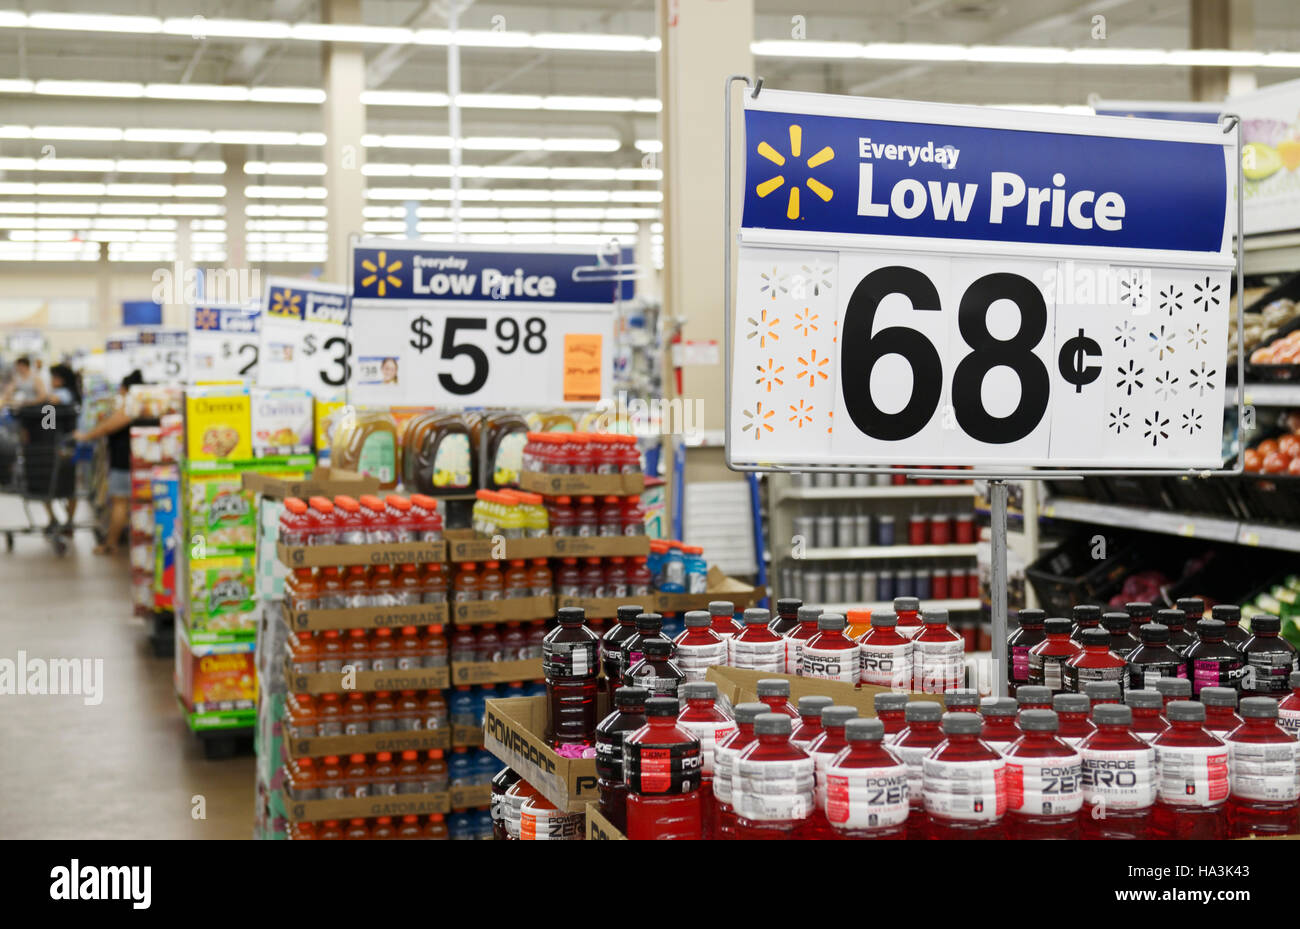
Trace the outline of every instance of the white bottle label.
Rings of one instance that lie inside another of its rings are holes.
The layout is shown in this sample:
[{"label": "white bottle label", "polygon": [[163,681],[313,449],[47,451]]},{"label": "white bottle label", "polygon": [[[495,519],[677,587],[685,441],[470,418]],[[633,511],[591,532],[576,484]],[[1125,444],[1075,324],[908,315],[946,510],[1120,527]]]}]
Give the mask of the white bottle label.
[{"label": "white bottle label", "polygon": [[1026,757],[1015,755],[1007,756],[1006,763],[1007,808],[1012,811],[1032,815],[1051,815],[1077,812],[1082,808],[1083,799],[1080,755],[1076,754],[1053,757]]},{"label": "white bottle label", "polygon": [[1300,740],[1300,709],[1289,709],[1279,708],[1278,724],[1286,731],[1294,737]]},{"label": "white bottle label", "polygon": [[913,643],[908,642],[900,645],[880,645],[862,644],[860,647],[861,683],[890,688],[897,691],[907,691],[911,689],[913,678]]},{"label": "white bottle label", "polygon": [[837,681],[850,684],[858,683],[860,676],[859,647],[855,644],[851,649],[824,649],[804,646],[801,653],[800,664],[800,675],[808,678]]},{"label": "white bottle label", "polygon": [[779,638],[773,641],[758,641],[746,640],[740,634],[729,640],[729,665],[735,668],[783,673],[785,666],[785,642]]},{"label": "white bottle label", "polygon": [[891,748],[908,769],[909,777],[909,791],[911,800],[917,802],[923,800],[923,760],[933,750],[934,746],[915,746],[891,744]]},{"label": "white bottle label", "polygon": [[720,803],[731,804],[733,800],[732,784],[733,780],[733,770],[739,751],[732,748],[715,746],[713,762],[713,787],[715,799]]},{"label": "white bottle label", "polygon": [[914,642],[914,690],[921,693],[942,694],[948,690],[962,687],[964,682],[964,641],[959,639],[954,641],[933,642],[919,641]]},{"label": "white bottle label", "polygon": [[895,826],[905,823],[909,814],[909,795],[908,772],[906,765],[900,764],[893,766],[862,768],[852,768],[829,766],[826,771],[826,815],[831,825],[848,829],[868,829]]},{"label": "white bottle label", "polygon": [[571,813],[556,809],[545,809],[537,807],[530,799],[524,805],[521,812],[520,833],[520,840],[578,840],[584,838],[585,816],[581,813]]},{"label": "white bottle label", "polygon": [[702,775],[712,777],[716,767],[716,747],[718,743],[738,728],[733,720],[711,721],[687,721],[678,719],[678,727],[695,736],[700,742],[700,754],[702,762]]},{"label": "white bottle label", "polygon": [[1007,801],[1006,780],[1006,761],[1002,758],[963,762],[938,760],[926,757],[923,761],[923,798],[927,812],[936,816],[969,822],[996,822],[1005,813]]},{"label": "white bottle label", "polygon": [[785,659],[784,674],[799,675],[800,657],[806,638],[795,638],[793,634],[802,627],[796,626],[784,637],[785,647]]},{"label": "white bottle label", "polygon": [[1161,745],[1158,741],[1155,745],[1157,774],[1157,796],[1160,801],[1169,805],[1207,807],[1214,806],[1226,800],[1229,793],[1229,759],[1227,746],[1201,746],[1187,747]]},{"label": "white bottle label", "polygon": [[1251,800],[1282,802],[1293,802],[1300,798],[1300,744],[1294,741],[1283,743],[1258,743],[1231,740],[1227,742],[1229,754],[1230,789],[1233,796]]},{"label": "white bottle label", "polygon": [[812,813],[814,802],[814,763],[810,756],[798,759],[781,761],[756,761],[741,759],[737,760],[733,792],[733,801],[738,817],[753,821],[780,821],[805,819]]},{"label": "white bottle label", "polygon": [[723,665],[727,663],[727,642],[723,641],[705,645],[678,645],[674,659],[673,659],[685,676],[687,681],[701,681],[705,679],[708,668],[715,665]]},{"label": "white bottle label", "polygon": [[1082,774],[1084,801],[1090,808],[1100,804],[1102,809],[1123,810],[1136,810],[1148,808],[1156,801],[1156,754],[1154,749],[1114,751],[1092,750],[1085,748],[1080,751],[1082,762]]}]

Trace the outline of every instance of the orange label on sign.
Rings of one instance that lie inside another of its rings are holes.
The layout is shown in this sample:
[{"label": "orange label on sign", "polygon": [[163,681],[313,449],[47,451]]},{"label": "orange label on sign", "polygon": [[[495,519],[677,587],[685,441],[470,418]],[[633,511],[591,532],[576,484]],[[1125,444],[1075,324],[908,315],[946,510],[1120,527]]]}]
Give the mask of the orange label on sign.
[{"label": "orange label on sign", "polygon": [[563,397],[565,402],[596,402],[601,399],[602,347],[602,336],[598,334],[566,333],[564,339],[564,364]]}]

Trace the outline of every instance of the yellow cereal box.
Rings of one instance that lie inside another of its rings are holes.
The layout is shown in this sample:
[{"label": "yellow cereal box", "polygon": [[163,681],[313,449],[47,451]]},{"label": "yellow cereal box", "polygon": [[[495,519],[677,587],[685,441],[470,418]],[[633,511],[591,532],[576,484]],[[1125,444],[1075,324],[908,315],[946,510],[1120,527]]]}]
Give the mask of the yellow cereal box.
[{"label": "yellow cereal box", "polygon": [[335,428],[338,422],[340,413],[344,408],[345,404],[341,396],[324,396],[316,395],[314,399],[314,424],[315,446],[318,456],[322,454],[328,456]]},{"label": "yellow cereal box", "polygon": [[246,388],[214,387],[191,388],[187,393],[185,406],[186,422],[187,457],[191,461],[246,460],[253,458],[250,394]]}]

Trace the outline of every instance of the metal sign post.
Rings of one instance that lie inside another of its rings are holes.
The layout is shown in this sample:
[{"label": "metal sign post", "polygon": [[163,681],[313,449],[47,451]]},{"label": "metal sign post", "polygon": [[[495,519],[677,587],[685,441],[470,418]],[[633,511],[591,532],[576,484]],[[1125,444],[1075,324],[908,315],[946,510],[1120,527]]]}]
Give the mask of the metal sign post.
[{"label": "metal sign post", "polygon": [[1007,692],[1007,636],[1008,590],[1007,544],[1008,524],[1007,516],[1008,488],[1004,480],[991,480],[989,484],[991,547],[990,584],[992,623],[991,638],[991,651],[993,676],[992,689],[993,696],[1005,696]]}]

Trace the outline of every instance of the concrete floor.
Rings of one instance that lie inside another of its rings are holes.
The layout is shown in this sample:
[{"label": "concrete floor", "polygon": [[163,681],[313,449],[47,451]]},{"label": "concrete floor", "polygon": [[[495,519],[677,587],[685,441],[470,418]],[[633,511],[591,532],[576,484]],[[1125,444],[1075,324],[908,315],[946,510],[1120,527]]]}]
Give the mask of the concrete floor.
[{"label": "concrete floor", "polygon": [[[6,553],[0,538],[0,659],[16,660],[21,649],[31,658],[103,658],[103,703],[88,707],[81,696],[0,695],[0,838],[84,839],[147,838],[231,839],[252,837],[254,766],[252,755],[217,761],[205,761],[200,743],[184,724],[173,690],[171,658],[154,658],[147,644],[145,624],[131,615],[126,555],[110,559],[93,555],[91,534],[80,533],[66,556],[58,558],[42,537],[17,537],[13,553]],[[26,522],[12,498],[0,498],[0,527]],[[204,797],[207,819],[192,818],[196,795]]]}]

